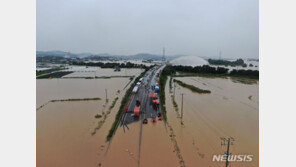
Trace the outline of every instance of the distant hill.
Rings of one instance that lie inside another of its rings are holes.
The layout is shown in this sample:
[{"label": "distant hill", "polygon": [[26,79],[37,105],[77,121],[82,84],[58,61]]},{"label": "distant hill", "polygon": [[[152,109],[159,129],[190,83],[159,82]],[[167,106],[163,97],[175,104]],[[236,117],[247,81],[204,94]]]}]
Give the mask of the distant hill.
[{"label": "distant hill", "polygon": [[[73,53],[62,51],[37,51],[36,53],[36,57],[53,56],[64,57],[67,55],[68,55],[72,58],[93,58],[95,57],[100,58],[98,57],[104,58],[111,57],[109,58],[128,60],[132,59],[135,60],[162,60],[162,56],[160,55],[151,54],[147,53],[141,53],[133,55],[127,55],[129,56],[123,55],[113,55],[106,53],[97,54],[89,53]],[[170,60],[184,55],[177,55],[175,56],[167,56],[166,59]]]},{"label": "distant hill", "polygon": [[[161,60],[162,58],[161,56],[157,55],[150,54],[146,53],[141,53],[133,55],[113,55],[106,53],[102,53],[104,54],[100,54],[94,55],[97,57],[107,57],[117,59],[128,60],[132,60],[130,59],[135,60]],[[94,56],[87,56],[89,57],[85,57],[87,58],[94,57]]]},{"label": "distant hill", "polygon": [[79,56],[75,54],[62,51],[36,51],[36,57],[52,56],[65,57],[68,53],[70,56],[71,57],[77,57]]},{"label": "distant hill", "polygon": [[[157,55],[146,53],[139,53],[139,54],[128,56],[126,56],[130,59],[148,60],[162,60],[163,56],[162,58],[162,55]],[[164,57],[167,59],[165,60],[170,60],[175,59],[179,57],[186,56],[184,55],[176,55],[172,56],[168,56]]]},{"label": "distant hill", "polygon": [[162,56],[158,55],[155,55],[147,53],[140,53],[135,55],[125,56],[129,59],[133,59],[146,60],[162,60]]}]

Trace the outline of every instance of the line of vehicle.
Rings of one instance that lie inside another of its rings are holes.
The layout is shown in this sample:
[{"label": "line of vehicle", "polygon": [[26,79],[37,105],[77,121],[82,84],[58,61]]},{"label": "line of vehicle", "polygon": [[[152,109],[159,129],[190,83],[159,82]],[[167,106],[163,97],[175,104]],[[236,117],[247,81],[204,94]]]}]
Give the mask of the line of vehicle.
[{"label": "line of vehicle", "polygon": [[[148,103],[147,99],[149,95],[150,89],[147,90],[145,86],[144,91],[144,95],[143,100],[144,98],[143,102],[144,102],[142,109],[143,107],[142,114],[140,116],[140,126],[139,139],[139,143],[138,158],[138,167],[140,166],[141,150],[142,132],[143,134],[143,121],[142,123],[143,115],[145,119],[145,116],[147,107],[147,103]],[[147,81],[147,84],[150,88],[151,82],[151,78]]]}]

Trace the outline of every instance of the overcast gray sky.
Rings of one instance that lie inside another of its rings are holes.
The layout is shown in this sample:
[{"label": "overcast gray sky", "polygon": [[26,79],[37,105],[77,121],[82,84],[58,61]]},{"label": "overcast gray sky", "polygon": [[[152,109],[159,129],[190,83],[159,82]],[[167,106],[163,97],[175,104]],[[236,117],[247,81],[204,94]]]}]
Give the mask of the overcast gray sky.
[{"label": "overcast gray sky", "polygon": [[146,53],[161,54],[163,46],[166,48],[166,53],[170,55],[181,54],[194,56],[217,57],[219,48],[222,52],[222,57],[227,58],[258,58],[259,46],[258,0],[37,0],[37,50],[43,51],[56,50],[68,51],[76,53],[84,52],[117,54],[120,55],[127,55],[139,53]]}]

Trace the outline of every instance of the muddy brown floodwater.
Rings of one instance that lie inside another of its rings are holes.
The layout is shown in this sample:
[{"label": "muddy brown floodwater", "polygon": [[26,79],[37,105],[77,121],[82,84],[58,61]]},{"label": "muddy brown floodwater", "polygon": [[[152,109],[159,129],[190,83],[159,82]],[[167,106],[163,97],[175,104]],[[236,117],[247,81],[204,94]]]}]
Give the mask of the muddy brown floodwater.
[{"label": "muddy brown floodwater", "polygon": [[[239,154],[252,154],[254,159],[250,162],[230,162],[232,167],[246,167],[259,166],[259,122],[258,99],[259,89],[258,84],[248,85],[249,84],[234,83],[231,79],[213,78],[191,77],[181,77],[177,79],[188,84],[204,89],[210,90],[211,94],[200,94],[191,92],[191,91],[176,84],[175,100],[179,108],[178,112],[181,116],[180,110],[181,106],[181,94],[184,93],[183,118],[177,118],[177,114],[172,104],[171,94],[167,82],[166,93],[166,104],[168,116],[168,121],[172,126],[186,166],[225,166],[225,162],[212,162],[213,154],[224,154],[226,147],[221,145],[220,137],[234,137],[234,145],[230,146],[230,151],[232,155]],[[184,125],[180,124],[182,120]]]},{"label": "muddy brown floodwater", "polygon": [[95,121],[94,115],[98,113],[102,108],[100,102],[62,102],[50,103],[37,112],[37,166],[43,167],[62,166],[96,166],[96,157],[100,146],[97,137],[92,137],[91,132],[95,125],[96,119]]},{"label": "muddy brown floodwater", "polygon": [[[106,137],[111,126],[114,121],[115,117],[120,105],[122,98],[126,90],[122,88],[129,82],[129,78],[113,78],[111,79],[94,79],[90,80],[84,79],[47,79],[37,80],[37,106],[47,102],[47,101],[55,99],[81,98],[98,97],[102,98],[101,100],[87,101],[78,101],[50,102],[36,110],[37,128],[36,130],[37,134],[37,166],[48,167],[56,166],[57,167],[66,167],[97,166],[100,162],[100,157],[103,156],[107,149]],[[108,104],[105,100],[105,89],[108,88]],[[114,107],[110,109],[111,103],[118,97]],[[96,113],[103,116],[100,118],[95,118]],[[121,89],[120,93],[116,91]]]},{"label": "muddy brown floodwater", "polygon": [[139,121],[129,125],[128,126],[129,129],[125,128],[125,130],[121,127],[117,130],[111,144],[106,157],[102,157],[102,162],[103,166],[122,166],[135,167],[139,166],[144,167],[162,167],[166,166],[173,167],[178,167],[179,165],[178,160],[175,154],[174,147],[170,140],[168,133],[165,126],[164,122],[160,121],[156,123],[152,123],[150,118],[148,120],[148,124],[144,125],[143,123],[141,142],[140,144],[140,126],[141,126]]},{"label": "muddy brown floodwater", "polygon": [[142,147],[141,150],[141,167],[152,167],[150,166],[158,167],[162,167],[166,166],[171,167],[178,167],[179,165],[179,159],[177,158],[173,143],[170,141],[169,134],[169,130],[162,121],[158,121],[157,123],[153,123],[152,124],[150,120],[149,121],[148,125],[143,125]]},{"label": "muddy brown floodwater", "polygon": [[[238,154],[250,154],[254,156],[252,162],[230,162],[230,167],[259,167],[259,113],[258,108],[259,88],[257,83],[251,85],[234,82],[230,79],[193,77],[181,77],[177,80],[205,89],[211,90],[211,94],[197,94],[176,84],[176,95],[175,99],[179,108],[177,112],[173,106],[168,81],[166,85],[166,103],[168,122],[159,121],[152,123],[150,118],[147,125],[141,125],[140,121],[130,124],[127,128],[119,127],[110,143],[105,141],[107,134],[113,123],[121,101],[126,89],[122,89],[129,83],[129,78],[95,79],[47,79],[37,80],[37,107],[51,100],[58,99],[100,97],[102,100],[88,101],[75,101],[53,102],[48,103],[36,111],[37,121],[37,167],[77,167],[86,166],[90,167],[105,166],[152,167],[162,167],[166,166],[173,167],[183,166],[192,167],[198,166],[203,167],[220,167],[225,166],[225,162],[212,162],[213,154],[222,154],[226,151],[226,147],[221,145],[220,137],[231,137],[235,138],[234,145],[230,146],[230,151],[233,155]],[[179,118],[181,105],[181,93],[184,93],[184,106],[183,119]],[[108,104],[105,100],[105,89],[108,89]],[[118,98],[114,108],[109,108],[117,96]],[[95,118],[96,113],[103,116],[100,118]]]},{"label": "muddy brown floodwater", "polygon": [[96,77],[109,76],[133,76],[138,75],[144,70],[140,69],[131,69],[121,68],[121,71],[114,72],[114,69],[106,68],[101,68],[97,67],[97,68],[92,67],[92,71],[83,71],[83,69],[79,71],[79,70],[75,72],[64,76],[65,77],[93,77],[98,76]]},{"label": "muddy brown floodwater", "polygon": [[108,98],[112,99],[116,94],[118,90],[122,91],[125,86],[129,83],[129,78],[113,78],[111,79],[38,79],[36,85],[36,106],[37,108],[51,100],[59,99],[80,98],[85,98],[100,97],[101,99],[105,99],[105,89],[107,89],[107,94]]}]

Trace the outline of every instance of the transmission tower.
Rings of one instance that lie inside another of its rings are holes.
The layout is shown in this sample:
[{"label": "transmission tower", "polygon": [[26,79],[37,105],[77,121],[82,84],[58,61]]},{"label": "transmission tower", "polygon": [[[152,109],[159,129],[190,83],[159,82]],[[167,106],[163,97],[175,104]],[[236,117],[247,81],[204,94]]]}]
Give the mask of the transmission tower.
[{"label": "transmission tower", "polygon": [[165,56],[165,48],[163,48],[163,54],[162,61],[165,62],[166,61]]}]

